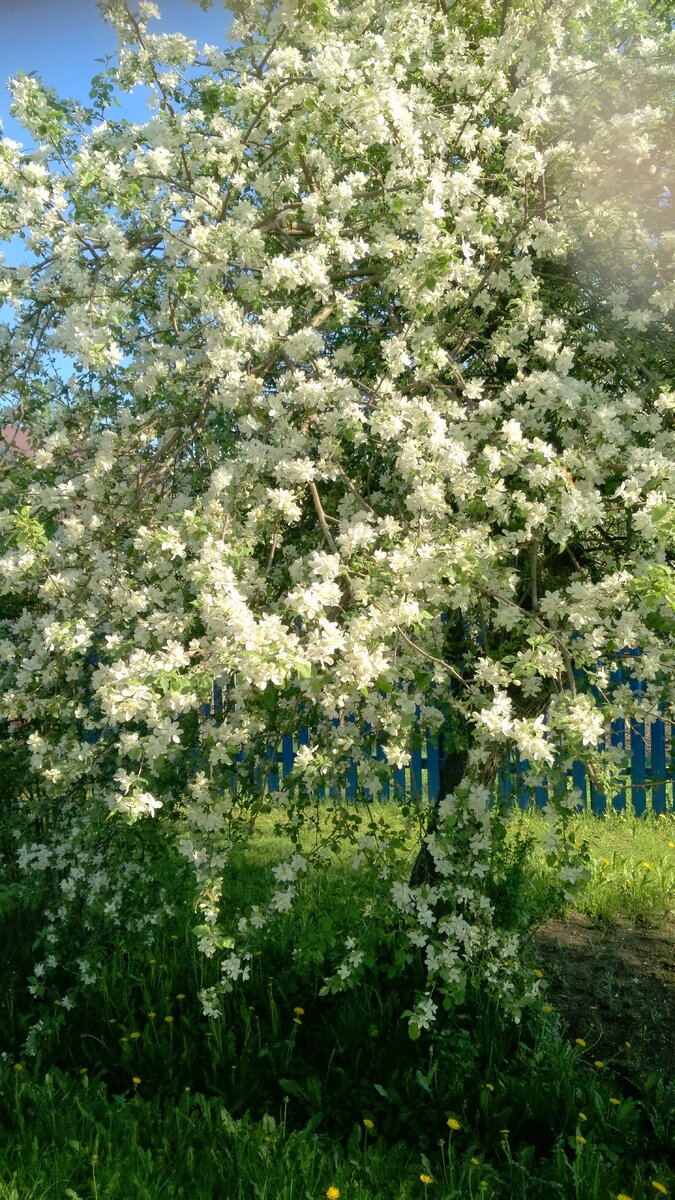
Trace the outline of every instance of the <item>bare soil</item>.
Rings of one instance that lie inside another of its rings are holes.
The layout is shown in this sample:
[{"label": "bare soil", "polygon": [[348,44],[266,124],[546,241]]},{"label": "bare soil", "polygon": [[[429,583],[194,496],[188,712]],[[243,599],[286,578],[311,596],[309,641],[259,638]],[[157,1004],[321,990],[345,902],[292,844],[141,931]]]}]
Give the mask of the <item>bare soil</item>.
[{"label": "bare soil", "polygon": [[582,914],[572,914],[564,919],[550,919],[537,932],[534,939],[537,958],[548,982],[546,999],[557,1011],[571,1040],[583,1037],[590,1062],[598,1061],[625,1078],[640,1081],[656,1072],[675,1079],[675,921],[656,928],[620,922],[600,926]]}]

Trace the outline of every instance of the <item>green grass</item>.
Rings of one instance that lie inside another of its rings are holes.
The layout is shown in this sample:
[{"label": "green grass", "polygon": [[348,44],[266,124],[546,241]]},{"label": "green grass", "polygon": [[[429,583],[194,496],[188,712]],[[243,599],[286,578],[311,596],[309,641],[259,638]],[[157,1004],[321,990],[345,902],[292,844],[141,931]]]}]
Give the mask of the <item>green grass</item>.
[{"label": "green grass", "polygon": [[[217,979],[216,966],[197,952],[187,901],[172,921],[157,929],[151,949],[126,937],[107,947],[95,984],[83,990],[74,1011],[64,1012],[56,985],[36,999],[27,994],[22,979],[37,955],[30,942],[37,915],[5,911],[3,932],[11,969],[0,991],[0,1200],[217,1200],[255,1197],[318,1200],[333,1186],[345,1200],[464,1200],[468,1198],[613,1200],[620,1191],[636,1200],[657,1196],[652,1179],[673,1192],[675,1178],[667,1165],[675,1138],[675,1081],[633,1078],[629,1069],[597,1071],[562,1029],[556,1014],[537,1005],[518,1026],[503,1020],[481,993],[470,994],[464,1007],[414,1044],[401,1017],[417,980],[388,956],[393,944],[363,916],[363,883],[344,855],[307,883],[300,904],[264,939],[249,980],[228,996],[222,1021],[204,1020],[197,992]],[[570,836],[589,844],[593,874],[576,903],[598,920],[664,921],[675,898],[675,821],[611,816],[571,818]],[[234,926],[241,913],[265,892],[272,862],[284,852],[270,831],[255,849],[243,850],[228,872],[224,906]],[[533,841],[529,870],[512,874],[510,903],[526,903],[543,917],[559,897],[538,845],[545,822],[534,812],[514,819],[513,833]],[[335,939],[356,921],[373,948],[372,964],[357,989],[318,998],[318,988],[336,953]],[[25,1041],[37,1018],[42,1024],[32,1039],[33,1054],[26,1054]],[[451,1132],[446,1123],[451,1116],[461,1127]]]},{"label": "green grass", "polygon": [[[672,919],[675,914],[675,814],[659,817],[648,814],[638,818],[630,812],[617,813],[610,810],[600,817],[585,812],[570,818],[570,834],[579,845],[587,844],[590,856],[591,878],[575,898],[574,908],[601,921],[623,920],[659,924]],[[530,811],[514,818],[514,829],[540,843],[545,823],[540,813]],[[536,851],[533,860],[543,886],[547,878],[543,855]]]}]

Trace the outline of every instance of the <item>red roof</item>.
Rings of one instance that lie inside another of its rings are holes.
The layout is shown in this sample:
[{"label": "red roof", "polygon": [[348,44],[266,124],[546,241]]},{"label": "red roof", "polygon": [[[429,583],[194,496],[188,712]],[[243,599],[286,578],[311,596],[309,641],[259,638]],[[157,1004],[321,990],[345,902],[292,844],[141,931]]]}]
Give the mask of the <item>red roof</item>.
[{"label": "red roof", "polygon": [[16,426],[10,425],[4,425],[0,427],[0,438],[10,447],[18,451],[28,457],[33,457],[34,451],[28,434],[23,430]]}]

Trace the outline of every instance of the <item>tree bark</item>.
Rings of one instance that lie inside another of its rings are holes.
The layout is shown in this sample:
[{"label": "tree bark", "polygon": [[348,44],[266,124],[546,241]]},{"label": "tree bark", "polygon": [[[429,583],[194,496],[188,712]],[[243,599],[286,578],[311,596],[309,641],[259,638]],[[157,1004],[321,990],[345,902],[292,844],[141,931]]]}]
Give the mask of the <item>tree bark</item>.
[{"label": "tree bark", "polygon": [[[426,837],[437,830],[439,808],[443,799],[454,791],[464,777],[468,760],[469,748],[469,732],[463,722],[456,722],[455,730],[444,729],[439,736],[439,752],[441,763],[439,790],[426,830],[425,837],[412,868],[410,883],[412,887],[433,882],[436,876],[435,863],[426,843]],[[454,621],[448,623],[443,649],[445,659],[460,668],[465,658],[466,630],[462,613],[458,612]],[[452,680],[450,687],[451,699],[456,693],[458,684]]]}]

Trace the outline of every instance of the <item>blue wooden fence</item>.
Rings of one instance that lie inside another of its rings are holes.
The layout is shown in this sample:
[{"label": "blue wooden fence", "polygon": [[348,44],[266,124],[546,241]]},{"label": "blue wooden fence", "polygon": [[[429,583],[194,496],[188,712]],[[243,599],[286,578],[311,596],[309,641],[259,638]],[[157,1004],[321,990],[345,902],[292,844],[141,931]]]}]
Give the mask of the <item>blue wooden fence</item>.
[{"label": "blue wooden fence", "polygon": [[[618,719],[609,723],[605,736],[616,750],[629,756],[629,765],[623,773],[624,783],[615,796],[607,797],[598,791],[590,779],[583,763],[574,762],[569,773],[570,780],[581,796],[580,807],[587,807],[599,816],[609,808],[619,811],[625,810],[629,801],[637,816],[650,809],[657,814],[675,811],[675,726],[659,717],[648,722]],[[437,739],[420,732],[419,746],[412,749],[410,765],[403,770],[392,766],[385,771],[379,798],[385,801],[391,797],[401,800],[427,798],[432,801],[438,796],[441,766]],[[542,809],[548,801],[548,788],[543,778],[534,788],[525,783],[529,764],[512,753],[498,773],[497,792],[501,801],[527,807],[533,803]],[[308,730],[301,727],[297,732],[285,734],[276,745],[270,745],[260,769],[261,780],[266,774],[269,788],[276,789],[280,778],[286,778],[292,769],[299,746],[310,744]],[[358,766],[353,762],[346,765],[344,795],[347,801],[355,800],[359,792]],[[216,685],[211,703],[204,706],[203,717],[217,719],[222,711],[222,692]],[[382,763],[385,759],[384,749],[377,745],[376,758]],[[643,688],[640,683],[631,683],[637,692]]]}]

